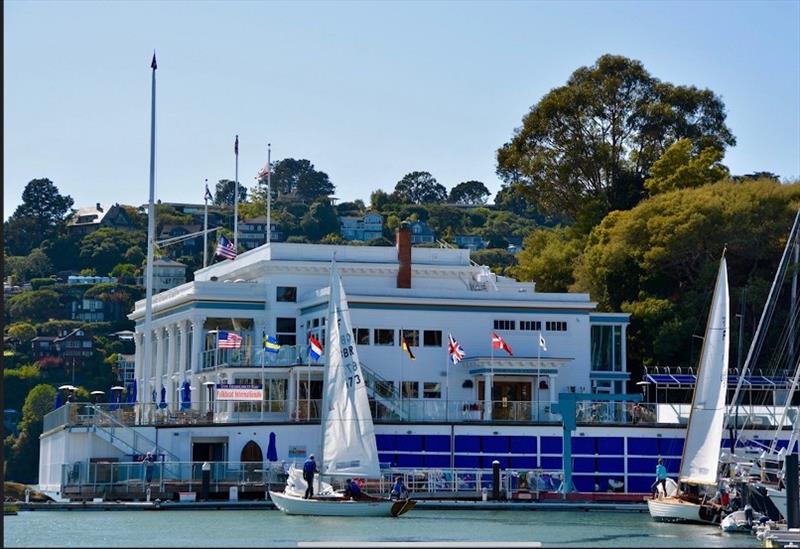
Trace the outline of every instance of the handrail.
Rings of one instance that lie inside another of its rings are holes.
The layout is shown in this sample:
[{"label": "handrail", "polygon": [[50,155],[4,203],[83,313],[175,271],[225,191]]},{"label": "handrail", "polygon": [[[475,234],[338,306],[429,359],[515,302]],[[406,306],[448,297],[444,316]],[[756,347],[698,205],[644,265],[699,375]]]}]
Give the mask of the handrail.
[{"label": "handrail", "polygon": [[[155,449],[157,454],[163,454],[168,457],[172,461],[176,461],[180,458],[162,447],[161,447],[154,441],[116,419],[116,418],[102,410],[99,406],[93,405],[94,414],[92,423],[94,427],[99,428],[107,432],[113,437],[119,440],[132,449],[136,453],[144,453],[151,448]],[[120,429],[124,432],[131,432],[133,436],[132,444],[118,436],[114,432],[114,428]],[[144,451],[136,444],[138,438],[148,445],[148,449]],[[98,417],[112,424],[112,429],[110,430],[104,425],[98,421]]]}]

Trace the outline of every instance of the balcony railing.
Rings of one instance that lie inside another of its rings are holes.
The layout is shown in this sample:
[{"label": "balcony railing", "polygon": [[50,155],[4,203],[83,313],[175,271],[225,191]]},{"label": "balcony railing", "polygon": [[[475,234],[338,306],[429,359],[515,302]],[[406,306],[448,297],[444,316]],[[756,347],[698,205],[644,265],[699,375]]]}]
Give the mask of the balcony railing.
[{"label": "balcony railing", "polygon": [[277,353],[267,352],[257,345],[249,345],[236,349],[208,349],[202,352],[201,359],[201,367],[205,370],[220,367],[264,368],[277,367],[285,367],[307,363],[306,348],[298,345],[290,346],[282,346]]}]

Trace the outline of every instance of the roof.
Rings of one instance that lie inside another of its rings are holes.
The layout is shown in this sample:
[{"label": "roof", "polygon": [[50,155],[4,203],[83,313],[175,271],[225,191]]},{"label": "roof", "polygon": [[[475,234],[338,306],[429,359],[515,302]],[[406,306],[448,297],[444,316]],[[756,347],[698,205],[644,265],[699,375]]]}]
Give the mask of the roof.
[{"label": "roof", "polygon": [[268,219],[266,215],[262,215],[252,218],[245,219],[239,222],[242,223],[252,224],[256,223],[265,224],[269,221],[275,226],[275,222]]},{"label": "roof", "polygon": [[163,266],[182,267],[186,268],[186,265],[177,261],[167,258],[162,258],[154,260],[153,266]]},{"label": "roof", "polygon": [[77,332],[82,331],[84,332],[83,336],[86,337],[90,337],[90,335],[87,331],[82,328],[76,328],[65,335],[61,337],[55,338],[53,339],[56,341],[62,341],[67,339],[71,337],[77,333]]},{"label": "roof", "polygon": [[59,338],[53,336],[39,336],[32,338],[31,342],[42,341],[54,341]]},{"label": "roof", "polygon": [[[74,212],[67,225],[74,226],[83,226],[97,224],[101,223],[104,218],[114,206],[113,204],[99,204],[100,208],[98,211],[97,205],[80,208]],[[78,220],[83,217],[92,217],[90,219],[83,221]]]}]

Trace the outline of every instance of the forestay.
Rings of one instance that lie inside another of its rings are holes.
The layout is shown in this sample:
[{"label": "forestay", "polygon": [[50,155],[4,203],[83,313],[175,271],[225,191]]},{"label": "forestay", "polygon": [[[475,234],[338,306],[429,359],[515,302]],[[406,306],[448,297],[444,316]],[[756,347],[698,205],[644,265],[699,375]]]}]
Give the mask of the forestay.
[{"label": "forestay", "polygon": [[326,351],[328,359],[325,374],[325,391],[322,474],[376,477],[380,476],[377,446],[364,377],[362,373],[354,340],[346,296],[335,263],[331,264],[331,287]]},{"label": "forestay", "polygon": [[679,481],[695,484],[716,485],[720,450],[725,412],[729,351],[729,296],[726,261],[724,256],[721,260],[705,334],[687,432]]}]

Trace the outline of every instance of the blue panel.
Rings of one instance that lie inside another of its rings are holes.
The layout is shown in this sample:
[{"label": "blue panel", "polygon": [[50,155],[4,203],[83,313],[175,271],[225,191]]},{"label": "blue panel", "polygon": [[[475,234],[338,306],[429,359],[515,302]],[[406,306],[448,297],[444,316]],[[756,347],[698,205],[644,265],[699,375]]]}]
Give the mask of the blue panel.
[{"label": "blue panel", "polygon": [[423,450],[423,439],[422,435],[397,435],[397,450],[408,452],[415,451],[419,452]]},{"label": "blue panel", "polygon": [[541,454],[563,454],[563,442],[561,437],[554,437],[543,436],[541,439]]},{"label": "blue panel", "polygon": [[573,482],[577,491],[582,492],[595,492],[595,480],[594,476],[588,476],[574,475],[573,478]]},{"label": "blue panel", "polygon": [[677,475],[679,474],[681,459],[679,458],[674,458],[672,459],[664,459],[664,465],[668,472],[673,475]]},{"label": "blue panel", "polygon": [[423,456],[418,454],[397,454],[397,467],[413,467],[420,468],[424,467]]},{"label": "blue panel", "polygon": [[480,467],[480,456],[455,455],[455,459],[454,463],[456,468],[476,469]]},{"label": "blue panel", "polygon": [[389,463],[393,466],[396,466],[396,457],[394,453],[379,453],[379,462],[384,463]]},{"label": "blue panel", "polygon": [[535,454],[537,447],[537,441],[535,436],[510,436],[511,448],[511,453]]},{"label": "blue panel", "polygon": [[631,476],[629,475],[627,479],[627,484],[626,488],[628,492],[650,492],[652,485],[656,478],[652,478],[641,476]]},{"label": "blue panel", "polygon": [[[680,438],[661,438],[659,442],[659,455],[664,456],[681,456],[683,451],[684,439]],[[631,439],[629,439],[629,453],[635,453],[630,451],[630,443]]]},{"label": "blue panel", "polygon": [[572,436],[572,454],[587,454],[592,455],[596,454],[595,437],[579,437]]},{"label": "blue panel", "polygon": [[509,436],[499,436],[495,435],[493,436],[482,436],[482,451],[486,453],[509,453]]},{"label": "blue panel", "polygon": [[599,457],[597,460],[598,471],[604,474],[615,473],[624,473],[624,458],[615,458]]},{"label": "blue panel", "polygon": [[695,383],[696,379],[695,375],[671,375],[678,383],[690,385]]},{"label": "blue panel", "polygon": [[597,452],[602,455],[624,455],[624,441],[623,437],[597,437]]},{"label": "blue panel", "polygon": [[627,437],[628,449],[628,455],[651,455],[655,456],[659,455],[658,440],[657,438],[651,438]]},{"label": "blue panel", "polygon": [[655,477],[655,470],[657,463],[657,458],[628,458],[628,471],[631,473],[651,473]]},{"label": "blue panel", "polygon": [[476,453],[481,451],[480,446],[480,436],[462,435],[457,435],[455,438],[455,452],[474,452]]},{"label": "blue panel", "polygon": [[450,455],[433,455],[429,454],[424,456],[425,467],[438,468],[450,468]]},{"label": "blue panel", "polygon": [[533,469],[537,467],[536,458],[535,456],[513,456],[511,459],[511,467],[518,469]]},{"label": "blue panel", "polygon": [[377,446],[379,451],[393,451],[397,449],[396,444],[396,435],[390,434],[376,434],[376,440]]},{"label": "blue panel", "polygon": [[596,471],[595,462],[595,458],[573,458],[573,471],[577,473],[593,473]]},{"label": "blue panel", "polygon": [[655,375],[647,375],[647,379],[653,383],[660,384],[674,384],[675,381],[672,376],[663,374],[657,374]]},{"label": "blue panel", "polygon": [[496,459],[500,464],[500,468],[505,469],[509,468],[510,458],[506,456],[488,455],[484,455],[482,459],[482,467],[488,469],[492,469],[493,466],[492,463]]},{"label": "blue panel", "polygon": [[450,435],[425,435],[425,450],[429,452],[450,452]]},{"label": "blue panel", "polygon": [[561,470],[563,462],[562,457],[541,457],[540,460],[542,469],[549,471],[557,470]]}]

